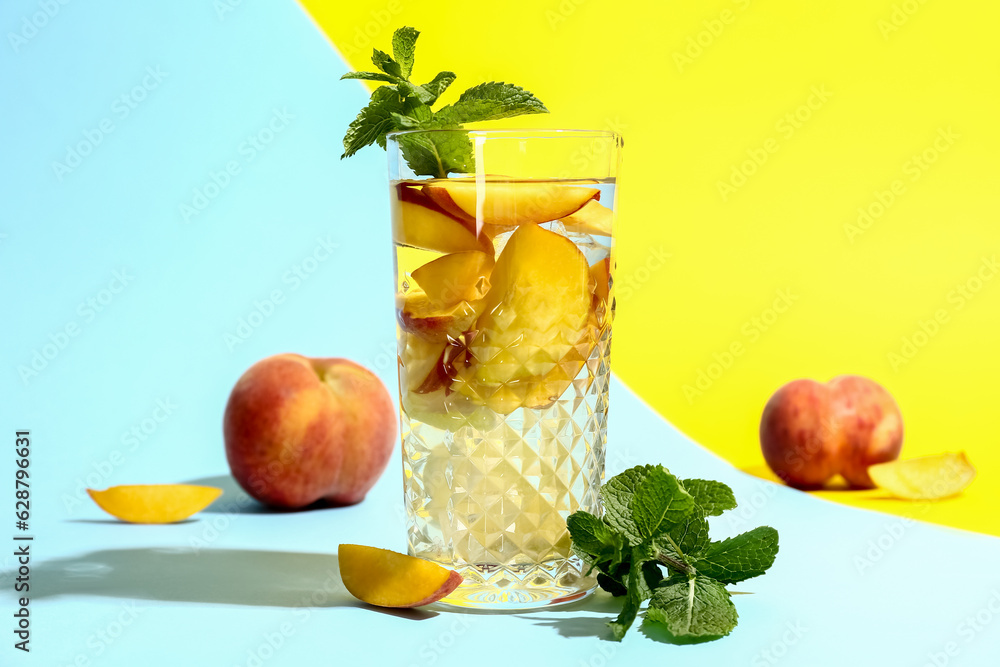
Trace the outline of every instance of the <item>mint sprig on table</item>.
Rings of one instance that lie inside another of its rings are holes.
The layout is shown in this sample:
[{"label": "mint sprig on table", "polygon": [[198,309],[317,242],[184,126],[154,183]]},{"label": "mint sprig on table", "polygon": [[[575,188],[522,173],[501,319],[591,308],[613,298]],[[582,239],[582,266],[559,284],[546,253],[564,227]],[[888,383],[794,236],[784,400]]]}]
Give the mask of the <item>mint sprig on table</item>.
[{"label": "mint sprig on table", "polygon": [[[373,48],[372,62],[379,71],[371,72],[362,71],[345,74],[341,79],[358,79],[381,82],[386,84],[375,89],[368,104],[350,125],[345,135],[343,159],[374,142],[385,149],[387,132],[404,130],[460,129],[466,123],[502,119],[520,115],[549,112],[544,105],[528,91],[512,84],[493,82],[483,83],[468,89],[452,104],[444,106],[435,111],[431,107],[457,77],[452,71],[441,71],[429,82],[419,85],[409,81],[413,67],[416,40],[420,33],[412,27],[402,27],[395,31],[392,40],[392,56]],[[404,159],[416,175],[444,177],[451,173],[472,173],[475,169],[473,147],[467,136],[460,133],[443,132],[400,136],[399,143]]]},{"label": "mint sprig on table", "polygon": [[601,489],[605,512],[603,519],[582,510],[571,514],[567,521],[574,552],[590,566],[587,574],[597,569],[597,581],[604,590],[625,598],[620,616],[609,624],[615,640],[621,640],[636,618],[644,601],[649,600],[645,620],[664,625],[674,637],[718,638],[728,634],[737,624],[738,615],[726,586],[763,574],[773,563],[778,551],[778,532],[766,525],[721,542],[709,540],[708,516],[718,516],[737,505],[732,489],[720,482],[696,479],[679,479],[662,466],[636,466],[610,479]]}]

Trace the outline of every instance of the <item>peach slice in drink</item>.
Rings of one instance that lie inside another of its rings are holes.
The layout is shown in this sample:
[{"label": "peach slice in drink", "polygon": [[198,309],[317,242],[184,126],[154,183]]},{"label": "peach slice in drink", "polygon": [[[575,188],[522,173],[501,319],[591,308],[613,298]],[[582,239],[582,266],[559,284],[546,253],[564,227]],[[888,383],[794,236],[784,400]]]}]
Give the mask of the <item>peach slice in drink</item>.
[{"label": "peach slice in drink", "polygon": [[463,582],[463,577],[457,573],[427,560],[378,548],[349,544],[340,544],[338,551],[339,568],[343,584],[353,596],[366,603],[383,607],[411,608],[436,602],[454,591]]},{"label": "peach slice in drink", "polygon": [[180,484],[156,484],[152,485],[123,485],[110,487],[104,490],[87,489],[88,493],[95,503],[108,513],[123,521],[134,523],[154,524],[173,523],[183,520],[204,509],[222,494],[222,490],[214,487]]},{"label": "peach slice in drink", "polygon": [[481,180],[458,178],[432,181],[423,186],[423,192],[443,209],[457,216],[465,216],[485,225],[518,225],[543,223],[563,218],[577,211],[589,201],[599,197],[600,191],[596,188],[583,185],[576,187],[549,181],[518,181],[494,177]]},{"label": "peach slice in drink", "polygon": [[489,428],[496,415],[485,414],[485,410],[477,411],[484,414],[476,414],[478,405],[471,403],[470,399],[450,390],[447,385],[428,393],[402,392],[401,399],[401,407],[409,419],[425,423],[437,429],[455,431],[473,423],[480,428]]},{"label": "peach slice in drink", "polygon": [[609,298],[611,285],[610,270],[610,257],[607,257],[590,266],[590,272],[591,279],[594,284],[593,291],[595,302],[595,310],[598,310],[597,306],[601,304],[606,304]]},{"label": "peach slice in drink", "polygon": [[397,195],[391,204],[399,209],[393,215],[393,237],[396,243],[445,253],[451,253],[476,250],[485,251],[492,251],[489,240],[477,233],[475,220],[466,216],[460,217],[447,212],[415,188],[399,184],[395,191]]},{"label": "peach slice in drink", "polygon": [[584,256],[571,240],[535,225],[520,226],[512,235],[498,260],[492,276],[492,287],[486,298],[482,314],[477,320],[462,363],[456,362],[454,390],[505,415],[524,404],[536,406],[562,393],[575,373],[582,365],[593,342],[587,330],[592,314],[592,295],[590,291],[590,269]]},{"label": "peach slice in drink", "polygon": [[612,236],[613,216],[612,210],[606,207],[596,200],[589,200],[580,209],[560,219],[567,231],[608,237]]},{"label": "peach slice in drink", "polygon": [[459,336],[472,327],[483,307],[483,300],[476,302],[460,301],[456,304],[445,307],[437,306],[423,291],[413,291],[399,298],[400,303],[398,321],[404,330],[430,341],[444,343]]},{"label": "peach slice in drink", "polygon": [[567,390],[587,361],[596,342],[599,331],[596,327],[589,327],[576,343],[546,375],[495,385],[488,385],[481,383],[461,384],[462,376],[459,370],[458,392],[472,397],[478,403],[499,414],[508,414],[517,408],[540,409],[550,406]]},{"label": "peach slice in drink", "polygon": [[548,372],[580,338],[586,327],[591,308],[590,275],[586,258],[570,239],[534,225],[520,226],[512,235],[498,260],[491,279],[493,286],[486,298],[482,313],[476,323],[476,335],[470,343],[470,351],[476,362],[478,379],[485,382],[499,383],[541,376]]},{"label": "peach slice in drink", "polygon": [[438,308],[448,308],[464,301],[476,301],[484,297],[490,288],[490,276],[494,263],[493,255],[477,251],[468,251],[444,255],[417,268],[410,275],[427,296],[430,303]]},{"label": "peach slice in drink", "polygon": [[430,393],[444,386],[449,380],[443,366],[445,350],[448,342],[429,341],[419,336],[408,333],[404,334],[406,343],[402,352],[402,366],[405,377],[405,386],[407,391],[422,394]]}]

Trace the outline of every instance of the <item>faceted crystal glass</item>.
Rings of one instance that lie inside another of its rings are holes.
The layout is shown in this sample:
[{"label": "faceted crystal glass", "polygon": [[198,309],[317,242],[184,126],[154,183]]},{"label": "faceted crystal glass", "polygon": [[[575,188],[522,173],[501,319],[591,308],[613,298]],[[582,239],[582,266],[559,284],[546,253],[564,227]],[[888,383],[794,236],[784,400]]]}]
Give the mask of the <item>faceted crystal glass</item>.
[{"label": "faceted crystal glass", "polygon": [[586,596],[596,586],[571,551],[565,519],[577,509],[600,514],[599,488],[604,472],[613,291],[615,199],[621,148],[620,136],[610,132],[569,130],[435,131],[394,132],[388,138],[395,272],[401,427],[409,552],[460,572],[465,581],[444,603],[485,608],[528,608],[568,602]]}]

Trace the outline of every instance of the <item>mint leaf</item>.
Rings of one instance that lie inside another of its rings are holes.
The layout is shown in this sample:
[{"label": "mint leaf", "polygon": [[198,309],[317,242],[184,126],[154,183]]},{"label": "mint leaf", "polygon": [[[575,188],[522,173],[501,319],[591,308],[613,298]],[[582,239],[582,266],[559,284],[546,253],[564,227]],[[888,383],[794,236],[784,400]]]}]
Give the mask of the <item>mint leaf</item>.
[{"label": "mint leaf", "polygon": [[407,26],[398,29],[393,33],[392,42],[393,56],[400,68],[402,78],[408,78],[412,70],[414,61],[415,43],[420,33],[416,29]]},{"label": "mint leaf", "polygon": [[685,490],[693,497],[696,504],[704,510],[707,515],[718,516],[727,510],[734,509],[737,505],[734,495],[730,487],[723,483],[711,480],[691,479],[686,479],[681,482]]},{"label": "mint leaf", "polygon": [[[594,564],[600,571],[597,576],[597,580],[600,587],[614,596],[619,597],[627,594],[628,579],[632,570],[632,551],[624,550],[620,553],[618,562],[606,560]],[[639,563],[642,576],[637,582],[640,602],[649,598],[663,579],[663,573],[658,563],[652,560],[644,560]]]},{"label": "mint leaf", "polygon": [[597,575],[597,581],[600,587],[614,596],[617,597],[623,596],[627,594],[627,587],[623,584],[621,579],[614,578],[606,573],[602,572]]},{"label": "mint leaf", "polygon": [[731,489],[723,483],[709,480],[693,479],[681,480],[681,485],[693,497],[695,508],[680,524],[670,530],[669,534],[684,554],[691,555],[703,549],[709,542],[709,527],[706,517],[721,515],[723,511],[736,508],[736,501]]},{"label": "mint leaf", "polygon": [[400,79],[404,78],[399,64],[389,55],[377,49],[373,49],[372,62],[381,71],[389,75]]},{"label": "mint leaf", "polygon": [[659,588],[651,600],[646,615],[646,619],[664,624],[674,636],[718,636],[727,635],[737,625],[738,615],[729,593],[722,584],[706,576],[695,576],[686,581]]},{"label": "mint leaf", "polygon": [[610,559],[612,568],[616,563],[613,561],[620,561],[620,553],[623,546],[622,536],[614,531],[603,521],[595,515],[582,511],[578,511],[568,516],[567,523],[574,551],[581,552],[589,558],[591,563]]},{"label": "mint leaf", "polygon": [[350,79],[354,79],[380,81],[390,83],[395,83],[401,80],[400,79],[381,72],[350,72],[341,76],[341,80]]},{"label": "mint leaf", "polygon": [[431,81],[420,86],[425,90],[434,95],[434,99],[429,104],[436,100],[450,85],[456,79],[456,75],[452,72],[448,71],[441,71]]},{"label": "mint leaf", "polygon": [[474,173],[474,161],[473,146],[467,135],[462,132],[430,132],[399,135],[398,140],[402,155],[415,175],[425,175],[442,177],[450,173]]},{"label": "mint leaf", "polygon": [[643,540],[650,539],[668,530],[685,519],[694,507],[694,499],[681,485],[678,479],[661,467],[653,467],[634,491],[634,496],[631,501],[632,519]]},{"label": "mint leaf", "polygon": [[368,106],[361,110],[355,120],[351,123],[343,140],[344,150],[341,159],[352,155],[362,148],[376,142],[384,148],[386,133],[394,129],[392,114],[396,112],[402,112],[404,108],[402,100],[393,88],[386,86],[375,89]]},{"label": "mint leaf", "polygon": [[429,105],[435,101],[438,96],[418,85],[406,81],[402,81],[397,84],[397,89],[405,96],[416,99],[422,105]]},{"label": "mint leaf", "polygon": [[412,117],[395,112],[390,114],[395,127],[401,130],[415,129],[420,127],[420,122]]},{"label": "mint leaf", "polygon": [[441,108],[435,115],[443,121],[459,124],[489,120],[496,120],[524,114],[547,113],[548,111],[542,102],[529,92],[515,85],[501,82],[488,82],[473,87],[465,91],[454,104]]},{"label": "mint leaf", "polygon": [[673,528],[668,533],[683,553],[689,555],[694,554],[702,550],[709,543],[709,525],[701,508],[697,506],[684,521]]},{"label": "mint leaf", "polygon": [[605,519],[611,527],[623,534],[631,543],[638,544],[644,539],[634,521],[631,504],[636,492],[650,473],[656,466],[645,465],[633,467],[613,477],[601,487],[601,493],[604,503]]},{"label": "mint leaf", "polygon": [[694,506],[693,499],[680,485],[678,479],[661,466],[635,466],[615,476],[602,487],[606,519],[610,526],[624,535],[632,545],[637,545],[671,528],[691,512]]},{"label": "mint leaf", "polygon": [[[627,578],[627,592],[621,613],[616,619],[608,624],[611,628],[613,638],[617,641],[621,641],[627,631],[634,622],[642,602],[642,573],[640,569],[633,568]],[[638,562],[641,556],[638,549],[634,549],[632,556],[633,563]]]},{"label": "mint leaf", "polygon": [[627,547],[620,551],[616,562],[609,560],[600,561],[595,564],[599,571],[598,582],[602,588],[616,596],[624,595],[627,591],[627,579],[631,566],[631,552]]},{"label": "mint leaf", "polygon": [[734,583],[761,575],[773,564],[779,548],[777,531],[771,527],[761,526],[735,537],[711,543],[697,557],[694,564],[699,573],[725,583]]},{"label": "mint leaf", "polygon": [[638,585],[640,600],[643,601],[650,599],[657,588],[664,579],[662,570],[656,561],[650,560],[643,561],[639,570],[641,574]]}]

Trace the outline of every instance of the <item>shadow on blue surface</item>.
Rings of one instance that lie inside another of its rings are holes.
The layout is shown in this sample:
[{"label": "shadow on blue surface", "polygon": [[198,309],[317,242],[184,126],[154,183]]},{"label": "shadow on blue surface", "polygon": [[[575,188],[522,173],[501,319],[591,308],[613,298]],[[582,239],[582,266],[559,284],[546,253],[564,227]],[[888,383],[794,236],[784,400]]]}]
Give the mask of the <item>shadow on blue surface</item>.
[{"label": "shadow on blue surface", "polygon": [[690,645],[701,644],[723,638],[726,635],[717,635],[697,637],[678,637],[672,634],[665,626],[647,621],[637,620],[634,628],[650,639],[664,643],[679,645]]},{"label": "shadow on blue surface", "polygon": [[[116,519],[69,519],[67,522],[83,524],[110,525],[129,526],[131,523]],[[179,521],[171,522],[171,525],[182,525],[196,522],[196,519],[187,519]]]},{"label": "shadow on blue surface", "polygon": [[32,573],[32,591],[34,600],[62,596],[85,595],[133,599],[280,607],[317,607],[358,606],[358,602],[344,588],[340,578],[337,555],[273,551],[228,549],[124,548],[93,551],[69,558],[47,561],[35,567]]},{"label": "shadow on blue surface", "polygon": [[196,478],[180,483],[184,484],[210,486],[222,489],[223,494],[210,505],[201,512],[206,513],[229,514],[233,513],[252,514],[284,514],[334,509],[351,506],[334,504],[321,500],[304,507],[287,509],[268,506],[254,499],[247,494],[231,475],[216,475]]}]

